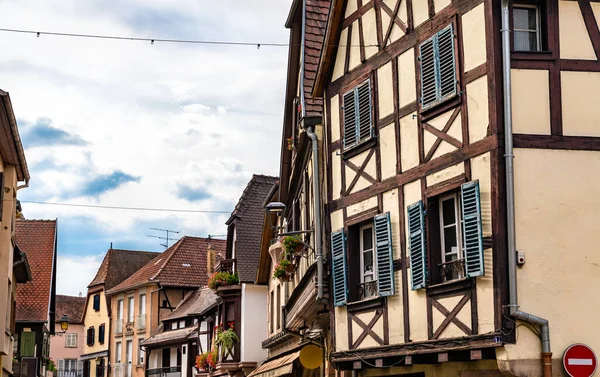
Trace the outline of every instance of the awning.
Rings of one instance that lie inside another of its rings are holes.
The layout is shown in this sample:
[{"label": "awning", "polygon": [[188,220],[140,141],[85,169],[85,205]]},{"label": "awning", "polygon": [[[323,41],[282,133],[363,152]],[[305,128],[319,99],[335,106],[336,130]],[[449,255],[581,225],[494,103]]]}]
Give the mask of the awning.
[{"label": "awning", "polygon": [[251,372],[247,377],[275,377],[282,376],[287,374],[291,374],[293,370],[293,362],[300,357],[300,351],[298,351],[269,361],[264,363]]},{"label": "awning", "polygon": [[196,327],[190,327],[181,329],[173,330],[168,330],[158,333],[144,341],[141,345],[145,347],[160,346],[160,345],[171,344],[181,342],[185,342],[189,337],[196,329]]},{"label": "awning", "polygon": [[99,352],[91,353],[83,355],[81,355],[80,360],[89,360],[94,359],[98,357],[108,357],[108,351],[101,351]]}]

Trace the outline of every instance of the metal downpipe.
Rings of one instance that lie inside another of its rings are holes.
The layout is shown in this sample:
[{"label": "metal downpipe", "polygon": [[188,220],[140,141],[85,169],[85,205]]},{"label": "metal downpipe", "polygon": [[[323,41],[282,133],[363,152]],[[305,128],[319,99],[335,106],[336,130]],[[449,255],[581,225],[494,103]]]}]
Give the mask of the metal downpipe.
[{"label": "metal downpipe", "polygon": [[323,284],[323,263],[321,225],[321,204],[320,206],[321,199],[319,183],[320,182],[318,150],[318,140],[317,136],[314,132],[312,127],[308,127],[306,131],[311,140],[312,146],[313,187],[314,194],[313,197],[314,201],[315,219],[315,249],[317,268],[317,300],[319,301],[323,300],[324,293]]},{"label": "metal downpipe", "polygon": [[511,59],[510,37],[509,0],[502,0],[501,8],[502,26],[501,30],[502,40],[502,48],[504,103],[505,160],[506,178],[507,232],[508,264],[509,299],[509,314],[515,318],[541,327],[542,356],[544,377],[551,377],[552,372],[551,361],[551,350],[548,320],[518,310],[516,266],[516,254],[515,207],[513,138],[512,122]]}]

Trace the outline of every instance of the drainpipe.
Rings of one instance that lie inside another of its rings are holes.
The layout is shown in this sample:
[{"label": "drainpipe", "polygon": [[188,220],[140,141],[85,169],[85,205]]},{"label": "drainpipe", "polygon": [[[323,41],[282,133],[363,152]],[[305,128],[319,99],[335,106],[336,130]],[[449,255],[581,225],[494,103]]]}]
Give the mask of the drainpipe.
[{"label": "drainpipe", "polygon": [[507,209],[508,274],[509,292],[509,314],[515,318],[541,327],[542,357],[543,376],[548,377],[552,376],[551,350],[548,320],[518,310],[516,267],[516,247],[515,214],[513,148],[511,86],[511,63],[509,10],[509,0],[502,0],[501,10],[502,20],[502,50],[503,72],[504,106],[505,153],[506,179],[506,185],[507,193],[506,197]]},{"label": "drainpipe", "polygon": [[313,195],[315,214],[315,250],[317,266],[317,301],[323,301],[323,262],[321,230],[321,199],[319,183],[320,181],[319,176],[318,141],[317,136],[314,132],[313,127],[308,127],[306,131],[311,140],[312,146],[313,186],[314,195]]}]

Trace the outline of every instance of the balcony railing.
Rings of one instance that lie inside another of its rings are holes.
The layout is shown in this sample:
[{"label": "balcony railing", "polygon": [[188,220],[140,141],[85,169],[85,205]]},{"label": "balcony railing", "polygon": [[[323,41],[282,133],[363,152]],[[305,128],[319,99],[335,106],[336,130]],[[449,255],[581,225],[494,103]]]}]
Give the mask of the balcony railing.
[{"label": "balcony railing", "polygon": [[158,368],[152,369],[148,369],[145,373],[146,377],[150,376],[171,377],[180,377],[181,375],[181,366],[177,366],[175,367]]},{"label": "balcony railing", "polygon": [[375,279],[374,281],[370,281],[358,284],[358,296],[359,300],[361,300],[376,296],[377,294],[377,282]]},{"label": "balcony railing", "polygon": [[81,371],[63,371],[59,370],[55,373],[55,377],[81,377],[83,376],[83,372]]},{"label": "balcony railing", "polygon": [[223,272],[234,273],[235,271],[235,267],[236,259],[226,259],[218,262],[215,267],[215,272]]},{"label": "balcony railing", "polygon": [[124,320],[122,319],[115,319],[115,334],[122,334],[123,332]]},{"label": "balcony railing", "polygon": [[146,328],[146,317],[145,315],[141,315],[141,316],[136,317],[136,329],[139,330],[145,330]]}]

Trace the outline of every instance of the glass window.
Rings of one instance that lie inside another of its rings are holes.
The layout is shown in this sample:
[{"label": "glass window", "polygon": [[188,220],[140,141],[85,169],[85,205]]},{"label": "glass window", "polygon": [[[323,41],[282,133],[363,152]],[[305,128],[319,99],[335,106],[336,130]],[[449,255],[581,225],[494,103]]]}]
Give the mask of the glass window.
[{"label": "glass window", "polygon": [[144,339],[145,338],[139,338],[138,341],[138,363],[136,364],[141,365],[145,364],[144,363],[144,359],[145,353],[141,347],[139,346],[143,343]]},{"label": "glass window", "polygon": [[129,297],[128,300],[128,313],[127,320],[129,323],[133,322],[134,318],[134,297]]},{"label": "glass window", "polygon": [[373,226],[371,224],[361,227],[360,233],[360,237],[361,275],[361,283],[371,282],[375,280],[375,275],[376,269],[374,257],[374,249],[373,230]]},{"label": "glass window", "polygon": [[122,343],[120,342],[116,342],[116,347],[115,351],[116,355],[115,354],[116,363],[121,363],[122,361]]},{"label": "glass window", "polygon": [[[440,233],[442,260],[442,264],[449,264],[462,258],[461,227],[461,223],[459,209],[459,201],[457,193],[440,198],[439,204],[440,212]],[[449,268],[446,277],[447,280],[457,279],[462,277],[463,273],[461,268]]]},{"label": "glass window", "polygon": [[513,17],[514,51],[541,51],[540,15],[540,10],[538,6],[521,4],[514,4],[513,9]]}]

